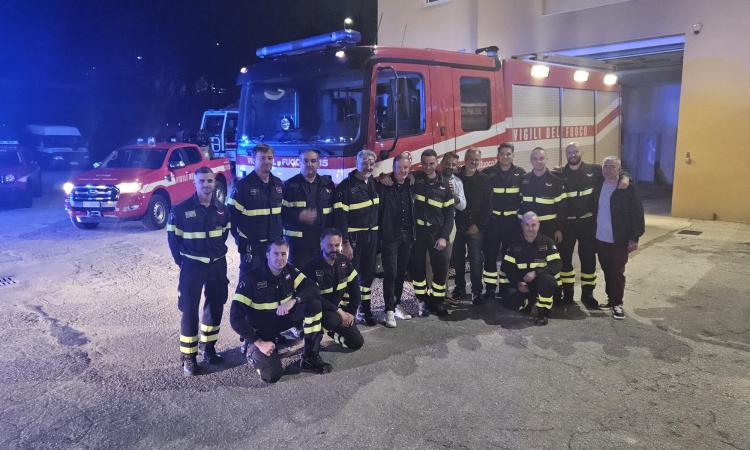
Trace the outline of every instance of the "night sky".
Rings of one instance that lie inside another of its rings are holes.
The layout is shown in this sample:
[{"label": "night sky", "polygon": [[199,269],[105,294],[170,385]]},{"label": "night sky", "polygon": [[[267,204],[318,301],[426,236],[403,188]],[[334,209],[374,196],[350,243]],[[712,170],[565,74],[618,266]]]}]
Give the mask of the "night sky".
[{"label": "night sky", "polygon": [[0,124],[18,130],[28,123],[77,125],[90,140],[90,149],[99,155],[122,143],[167,128],[197,128],[202,109],[224,107],[237,101],[240,93],[234,84],[239,68],[256,62],[255,49],[262,46],[341,29],[345,17],[352,17],[355,28],[363,34],[363,44],[374,44],[377,36],[377,0],[210,0],[131,0],[127,1],[93,0],[0,0]]}]

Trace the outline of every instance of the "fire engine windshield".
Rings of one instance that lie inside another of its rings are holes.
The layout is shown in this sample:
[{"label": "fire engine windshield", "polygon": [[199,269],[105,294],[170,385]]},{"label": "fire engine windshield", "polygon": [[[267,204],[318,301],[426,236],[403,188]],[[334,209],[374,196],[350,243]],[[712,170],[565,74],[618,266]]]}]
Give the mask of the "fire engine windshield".
[{"label": "fire engine windshield", "polygon": [[102,162],[101,167],[108,168],[132,168],[157,169],[161,167],[167,153],[167,148],[131,148],[125,147],[114,151]]},{"label": "fire engine windshield", "polygon": [[253,79],[249,91],[248,112],[245,117],[247,131],[251,140],[256,141],[335,143],[350,143],[358,137],[362,111],[363,71],[343,68],[335,72],[326,72],[310,66],[305,72],[275,79]]},{"label": "fire engine windshield", "polygon": [[206,115],[202,129],[204,131],[210,135],[217,135],[221,134],[224,121],[224,115]]},{"label": "fire engine windshield", "polygon": [[17,167],[21,165],[21,159],[19,153],[14,151],[0,151],[0,167]]}]

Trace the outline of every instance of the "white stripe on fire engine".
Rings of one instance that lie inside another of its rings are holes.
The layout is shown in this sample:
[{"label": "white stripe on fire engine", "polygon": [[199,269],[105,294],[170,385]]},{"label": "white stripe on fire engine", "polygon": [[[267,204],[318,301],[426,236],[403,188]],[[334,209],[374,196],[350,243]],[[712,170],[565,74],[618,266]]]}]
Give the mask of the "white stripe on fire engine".
[{"label": "white stripe on fire engine", "polygon": [[[144,185],[141,190],[141,193],[147,193],[152,191],[159,187],[165,187],[172,186],[176,184],[174,175],[170,180],[161,180],[151,183]],[[219,173],[225,171],[229,171],[229,168],[224,165],[214,167],[210,167],[213,173]],[[192,171],[188,175],[188,179],[192,175]]]},{"label": "white stripe on fire engine", "polygon": [[[506,118],[506,120],[500,122],[492,125],[488,130],[477,131],[464,134],[456,137],[456,143],[455,148],[449,139],[433,145],[429,145],[415,150],[411,150],[412,160],[413,164],[418,164],[420,160],[423,151],[430,148],[434,149],[438,154],[438,159],[440,159],[442,154],[458,149],[462,149],[471,145],[504,133],[508,130],[511,118]],[[373,174],[377,176],[382,173],[391,173],[393,165],[393,157],[377,162]]]},{"label": "white stripe on fire engine", "polygon": [[615,97],[612,102],[611,102],[602,110],[597,112],[596,117],[596,123],[598,124],[620,105],[619,97]]},{"label": "white stripe on fire engine", "polygon": [[[335,184],[339,184],[348,174],[351,169],[324,169],[322,168],[318,170],[318,174],[331,176]],[[300,174],[300,168],[285,168],[273,167],[272,173],[283,180],[287,180],[295,175]],[[237,165],[236,170],[239,178],[244,171],[246,175],[253,171],[253,166],[249,165]]]},{"label": "white stripe on fire engine", "polygon": [[616,119],[612,121],[602,129],[597,132],[596,137],[596,141],[598,142],[606,138],[614,129],[620,125],[620,121]]}]

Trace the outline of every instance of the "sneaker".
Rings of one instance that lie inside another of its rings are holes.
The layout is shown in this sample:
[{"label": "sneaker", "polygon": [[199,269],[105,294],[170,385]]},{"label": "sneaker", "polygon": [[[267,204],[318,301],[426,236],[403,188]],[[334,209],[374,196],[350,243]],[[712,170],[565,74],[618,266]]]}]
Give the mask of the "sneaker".
[{"label": "sneaker", "polygon": [[620,320],[625,318],[624,310],[623,309],[622,305],[617,305],[612,307],[612,314],[614,319],[618,319]]},{"label": "sneaker", "polygon": [[396,305],[394,313],[396,318],[400,320],[408,320],[412,318],[412,316],[405,311],[404,310],[400,305]]},{"label": "sneaker", "polygon": [[460,299],[451,297],[445,297],[444,302],[446,304],[449,306],[453,307],[461,305],[460,304]]},{"label": "sneaker", "polygon": [[535,325],[540,326],[546,326],[548,323],[548,318],[544,316],[540,316],[542,317],[537,317],[535,320]]},{"label": "sneaker", "polygon": [[247,354],[248,346],[248,342],[241,338],[240,351],[243,354]]},{"label": "sneaker", "polygon": [[454,290],[451,295],[452,299],[456,300],[454,301],[459,301],[463,299],[467,295],[465,291],[459,290]]},{"label": "sneaker", "polygon": [[449,315],[449,311],[446,309],[445,305],[441,302],[432,302],[427,305],[429,311],[439,317],[441,317]]},{"label": "sneaker", "polygon": [[187,377],[196,375],[197,371],[197,362],[195,356],[188,357],[183,357],[182,362],[183,375]]},{"label": "sneaker", "polygon": [[483,297],[480,295],[478,295],[474,294],[472,300],[472,305],[477,306],[481,306],[483,303]]},{"label": "sneaker", "polygon": [[365,312],[357,312],[356,319],[357,323],[362,324],[369,326],[373,326],[377,325],[377,322],[373,315],[371,311]]},{"label": "sneaker", "polygon": [[303,357],[301,361],[300,366],[301,370],[315,373],[320,374],[330,373],[332,370],[332,365],[328,363],[324,362],[320,356],[316,354],[315,356],[309,357]]},{"label": "sneaker", "polygon": [[386,311],[386,314],[385,327],[390,328],[396,328],[397,325],[396,320],[395,313],[392,311]]},{"label": "sneaker", "polygon": [[599,304],[598,308],[601,310],[611,310],[613,306],[611,302],[609,300],[607,303],[603,304]]}]

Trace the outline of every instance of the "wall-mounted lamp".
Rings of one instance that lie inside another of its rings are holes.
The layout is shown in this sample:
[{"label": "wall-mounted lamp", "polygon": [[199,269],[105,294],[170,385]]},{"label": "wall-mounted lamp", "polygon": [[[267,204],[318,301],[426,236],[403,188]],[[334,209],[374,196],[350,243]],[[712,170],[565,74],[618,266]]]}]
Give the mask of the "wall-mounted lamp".
[{"label": "wall-mounted lamp", "polygon": [[547,78],[549,75],[549,70],[550,72],[549,66],[538,64],[532,66],[530,73],[532,77],[537,78]]}]

